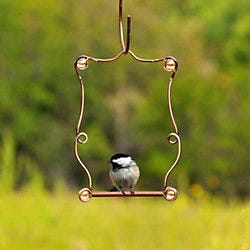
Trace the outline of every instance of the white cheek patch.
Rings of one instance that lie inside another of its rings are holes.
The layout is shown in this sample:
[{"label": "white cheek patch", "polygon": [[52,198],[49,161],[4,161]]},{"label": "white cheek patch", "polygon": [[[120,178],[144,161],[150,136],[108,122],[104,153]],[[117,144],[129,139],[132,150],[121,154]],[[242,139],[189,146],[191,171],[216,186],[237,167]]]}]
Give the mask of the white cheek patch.
[{"label": "white cheek patch", "polygon": [[132,160],[131,157],[123,157],[121,158],[112,160],[113,162],[118,164],[122,166],[126,166],[130,164]]}]

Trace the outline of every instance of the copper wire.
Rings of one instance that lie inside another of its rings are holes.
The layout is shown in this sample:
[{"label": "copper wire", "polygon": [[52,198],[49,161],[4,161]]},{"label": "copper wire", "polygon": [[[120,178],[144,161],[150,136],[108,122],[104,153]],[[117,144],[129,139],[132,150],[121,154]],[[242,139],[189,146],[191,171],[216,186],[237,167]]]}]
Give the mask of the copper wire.
[{"label": "copper wire", "polygon": [[[78,162],[87,175],[89,186],[84,188],[79,191],[79,199],[84,202],[89,201],[93,197],[133,197],[144,197],[161,196],[169,201],[173,201],[177,198],[178,192],[175,188],[168,186],[168,179],[170,174],[176,166],[179,161],[181,153],[181,142],[177,125],[173,113],[171,95],[172,84],[178,67],[178,63],[176,59],[170,56],[154,59],[144,59],[139,57],[134,53],[130,49],[131,16],[127,16],[126,47],[124,42],[123,19],[123,0],[119,0],[119,34],[121,50],[118,54],[110,58],[95,58],[85,55],[79,56],[76,60],[74,65],[81,87],[81,101],[79,117],[76,129],[76,135],[74,143],[74,149],[76,158]],[[169,82],[167,90],[168,106],[171,121],[175,132],[170,133],[167,138],[170,144],[178,144],[178,147],[176,159],[165,175],[163,186],[163,191],[135,191],[133,195],[129,192],[125,191],[125,195],[120,192],[92,191],[92,180],[91,175],[86,166],[81,159],[78,152],[78,144],[85,144],[88,140],[88,135],[84,132],[80,132],[82,124],[84,112],[84,83],[83,78],[80,73],[80,71],[86,70],[90,61],[103,63],[117,61],[122,55],[126,55],[128,54],[137,61],[145,63],[154,63],[163,62],[164,71],[173,72],[169,79]]]}]

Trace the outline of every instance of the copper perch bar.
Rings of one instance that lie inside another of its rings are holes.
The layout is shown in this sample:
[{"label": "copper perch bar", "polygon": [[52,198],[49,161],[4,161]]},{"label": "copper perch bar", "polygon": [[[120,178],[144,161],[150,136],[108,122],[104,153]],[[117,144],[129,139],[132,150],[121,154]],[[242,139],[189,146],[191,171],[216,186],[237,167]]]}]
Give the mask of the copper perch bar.
[{"label": "copper perch bar", "polygon": [[135,197],[154,196],[164,196],[164,193],[161,191],[135,191],[133,195],[128,191],[125,191],[125,195],[124,195],[120,192],[111,192],[99,191],[95,191],[97,192],[92,192],[92,197],[119,197],[124,196],[124,197],[128,196]]},{"label": "copper perch bar", "polygon": [[[178,62],[173,56],[169,56],[153,59],[144,59],[139,57],[130,50],[131,16],[127,15],[127,22],[126,45],[124,40],[123,21],[123,0],[119,0],[119,35],[121,48],[120,52],[111,58],[96,58],[84,55],[78,57],[75,62],[74,66],[81,86],[81,101],[80,112],[76,130],[76,135],[74,145],[74,149],[76,158],[81,167],[85,172],[88,178],[89,185],[79,191],[79,199],[83,202],[87,202],[93,197],[157,197],[164,197],[168,201],[175,201],[178,195],[178,191],[174,188],[168,185],[168,178],[170,174],[176,166],[179,161],[181,153],[181,142],[178,129],[174,117],[172,108],[171,93],[172,83],[178,67]],[[81,127],[83,119],[84,109],[84,100],[85,96],[84,85],[84,79],[80,72],[87,69],[90,61],[99,63],[112,62],[118,60],[123,55],[128,55],[139,62],[152,63],[163,62],[164,70],[168,72],[172,72],[171,76],[169,79],[167,94],[168,100],[168,106],[171,120],[174,128],[174,132],[170,133],[167,137],[168,142],[173,145],[177,143],[178,145],[178,150],[175,162],[174,162],[165,175],[163,187],[163,191],[136,191],[132,194],[127,190],[124,195],[122,192],[92,191],[92,180],[91,175],[87,167],[80,158],[78,150],[78,144],[86,144],[88,140],[88,136],[86,132],[81,132]]]},{"label": "copper perch bar", "polygon": [[84,188],[79,191],[79,198],[82,202],[86,202],[90,200],[93,197],[163,197],[168,201],[175,201],[178,195],[178,191],[174,188],[170,186],[169,186],[163,191],[135,191],[132,195],[129,191],[125,191],[125,195],[121,192],[117,191],[113,192],[103,191],[92,191],[88,188]]}]

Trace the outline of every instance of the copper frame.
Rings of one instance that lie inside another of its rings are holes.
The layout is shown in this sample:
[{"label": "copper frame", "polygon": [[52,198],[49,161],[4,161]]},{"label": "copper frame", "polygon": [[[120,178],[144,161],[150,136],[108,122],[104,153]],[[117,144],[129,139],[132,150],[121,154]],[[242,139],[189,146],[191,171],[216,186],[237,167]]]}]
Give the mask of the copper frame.
[{"label": "copper frame", "polygon": [[[81,88],[81,101],[80,112],[76,130],[76,135],[74,143],[74,150],[77,161],[88,177],[88,186],[79,191],[79,199],[83,202],[89,201],[93,197],[155,197],[159,196],[163,197],[168,201],[175,201],[178,195],[178,191],[174,188],[168,185],[168,179],[170,174],[176,166],[179,161],[181,153],[181,140],[179,136],[178,128],[175,121],[172,108],[171,93],[172,84],[178,67],[178,62],[174,57],[170,56],[154,59],[144,59],[137,56],[130,49],[131,16],[127,15],[127,23],[126,44],[124,40],[123,21],[122,11],[123,13],[123,0],[119,0],[119,34],[121,50],[118,54],[111,58],[102,59],[90,57],[91,56],[82,55],[77,58],[74,64],[75,69]],[[127,55],[128,54],[137,61],[147,63],[155,63],[162,62],[164,70],[171,73],[167,90],[168,106],[170,116],[174,131],[168,135],[167,139],[170,144],[178,144],[176,159],[166,173],[163,184],[163,191],[135,191],[133,195],[129,192],[125,192],[125,196],[122,192],[92,191],[92,178],[88,169],[81,159],[78,152],[78,144],[85,144],[88,140],[88,135],[84,132],[80,131],[82,123],[84,111],[84,81],[80,72],[86,69],[91,61],[98,63],[104,63],[116,61],[123,55]]]}]

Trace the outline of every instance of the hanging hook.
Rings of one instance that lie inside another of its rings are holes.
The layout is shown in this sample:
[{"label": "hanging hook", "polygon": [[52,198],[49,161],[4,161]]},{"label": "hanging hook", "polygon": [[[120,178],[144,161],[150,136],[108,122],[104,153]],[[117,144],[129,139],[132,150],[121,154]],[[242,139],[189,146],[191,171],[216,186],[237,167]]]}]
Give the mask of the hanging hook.
[{"label": "hanging hook", "polygon": [[125,54],[127,54],[129,50],[130,46],[130,40],[131,26],[131,17],[129,14],[127,17],[127,30],[126,45]]},{"label": "hanging hook", "polygon": [[119,0],[119,33],[121,46],[123,51],[125,51],[125,54],[127,54],[129,50],[130,45],[130,41],[131,23],[131,16],[128,15],[127,18],[127,31],[126,44],[126,48],[125,45],[124,40],[123,23],[123,13],[122,15],[123,9],[123,0]]}]

